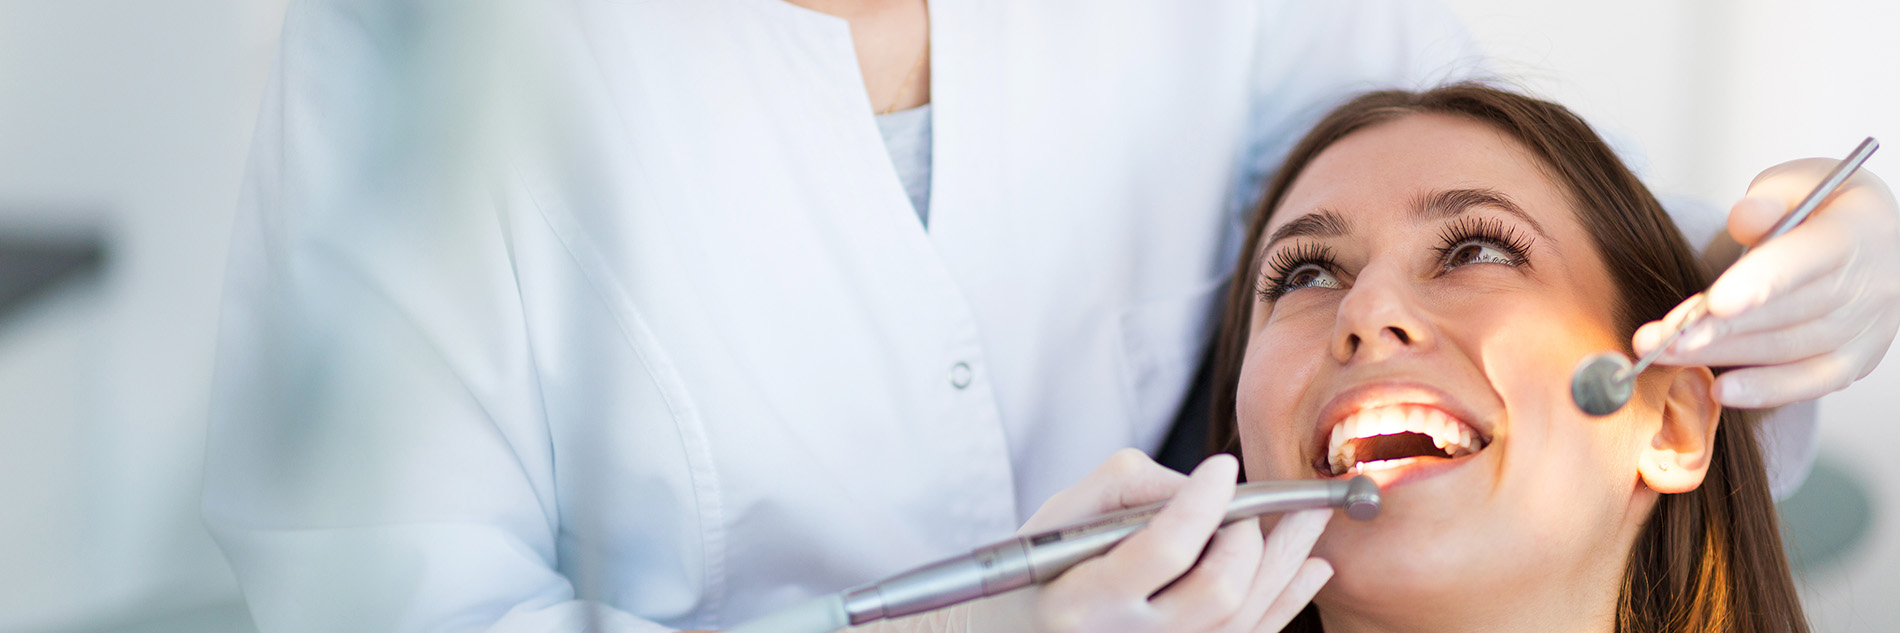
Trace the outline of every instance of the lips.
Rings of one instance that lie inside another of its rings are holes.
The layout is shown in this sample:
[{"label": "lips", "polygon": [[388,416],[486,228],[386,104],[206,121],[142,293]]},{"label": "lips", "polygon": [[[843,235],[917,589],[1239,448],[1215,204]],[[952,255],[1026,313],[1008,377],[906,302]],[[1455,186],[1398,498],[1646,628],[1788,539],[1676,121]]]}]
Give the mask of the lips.
[{"label": "lips", "polygon": [[1339,394],[1322,411],[1313,467],[1324,478],[1438,462],[1449,462],[1478,453],[1490,444],[1491,436],[1457,401],[1438,389],[1416,383],[1383,383],[1360,386]]}]

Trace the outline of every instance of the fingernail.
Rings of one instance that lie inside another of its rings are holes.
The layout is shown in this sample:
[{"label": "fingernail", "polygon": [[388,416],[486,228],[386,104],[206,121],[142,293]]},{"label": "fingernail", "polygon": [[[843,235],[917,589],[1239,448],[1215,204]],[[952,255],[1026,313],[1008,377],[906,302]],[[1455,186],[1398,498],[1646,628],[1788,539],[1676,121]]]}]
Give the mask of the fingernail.
[{"label": "fingernail", "polygon": [[1319,585],[1324,586],[1329,580],[1335,576],[1336,572],[1335,568],[1330,563],[1330,561],[1322,561],[1327,563],[1321,571],[1315,574]]},{"label": "fingernail", "polygon": [[1329,560],[1317,557],[1310,557],[1321,563],[1314,573],[1314,579],[1318,585],[1322,586],[1335,575],[1336,570],[1331,564]]},{"label": "fingernail", "polygon": [[[1632,343],[1639,355],[1651,352],[1666,341],[1670,331],[1664,326],[1659,326],[1643,330],[1647,334],[1639,335],[1640,344]],[[1665,350],[1665,354],[1669,352]]]},{"label": "fingernail", "polygon": [[1653,328],[1648,325],[1640,326],[1632,339],[1632,345],[1640,353],[1646,351],[1654,346],[1656,339]]}]

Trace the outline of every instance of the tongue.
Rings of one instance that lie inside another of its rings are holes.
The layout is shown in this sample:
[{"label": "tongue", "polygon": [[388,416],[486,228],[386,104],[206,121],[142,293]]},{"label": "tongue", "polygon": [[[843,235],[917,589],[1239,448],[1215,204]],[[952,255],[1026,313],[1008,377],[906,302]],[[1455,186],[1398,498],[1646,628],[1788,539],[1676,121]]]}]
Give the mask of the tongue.
[{"label": "tongue", "polygon": [[1444,458],[1450,457],[1449,453],[1437,447],[1430,435],[1408,432],[1351,440],[1356,445],[1353,453],[1354,461],[1359,463],[1401,459],[1420,456]]}]

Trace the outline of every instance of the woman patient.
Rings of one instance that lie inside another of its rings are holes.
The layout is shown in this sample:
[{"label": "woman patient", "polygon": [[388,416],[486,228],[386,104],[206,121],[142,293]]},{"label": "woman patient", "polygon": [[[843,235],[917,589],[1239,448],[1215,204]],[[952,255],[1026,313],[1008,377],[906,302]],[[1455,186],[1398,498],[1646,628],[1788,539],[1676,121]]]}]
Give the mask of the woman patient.
[{"label": "woman patient", "polygon": [[1251,480],[1371,476],[1384,488],[1384,513],[1369,523],[1335,518],[1314,551],[1337,570],[1332,580],[1288,631],[1806,631],[1780,543],[1763,464],[1748,416],[1715,404],[1709,367],[1653,367],[1640,376],[1630,405],[1607,417],[1590,417],[1573,406],[1568,392],[1572,368],[1593,351],[1628,350],[1633,330],[1705,287],[1709,277],[1660,205],[1587,125],[1560,106],[1482,86],[1457,85],[1420,93],[1382,92],[1362,96],[1333,112],[1297,146],[1264,198],[1230,295],[1218,349],[1215,440],[1239,455]]}]

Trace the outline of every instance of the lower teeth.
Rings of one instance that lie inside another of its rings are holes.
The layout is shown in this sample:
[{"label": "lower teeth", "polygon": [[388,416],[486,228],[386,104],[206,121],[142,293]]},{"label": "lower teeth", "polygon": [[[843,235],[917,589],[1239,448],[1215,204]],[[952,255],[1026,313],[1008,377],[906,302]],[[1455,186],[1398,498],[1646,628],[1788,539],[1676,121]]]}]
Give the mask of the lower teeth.
[{"label": "lower teeth", "polygon": [[1390,460],[1385,460],[1370,462],[1362,462],[1355,465],[1353,469],[1363,473],[1364,472],[1387,470],[1395,468],[1412,462],[1420,458],[1413,457]]}]

